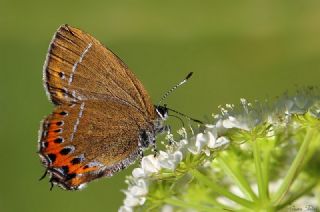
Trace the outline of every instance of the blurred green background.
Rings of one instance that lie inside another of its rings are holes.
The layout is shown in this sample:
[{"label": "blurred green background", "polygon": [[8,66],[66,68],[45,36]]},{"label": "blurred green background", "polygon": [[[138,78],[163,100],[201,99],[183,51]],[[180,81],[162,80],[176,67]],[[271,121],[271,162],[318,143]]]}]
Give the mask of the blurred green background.
[{"label": "blurred green background", "polygon": [[81,1],[69,1],[63,0],[49,1],[31,0],[27,1],[9,0],[0,0],[0,161],[2,165],[0,177],[0,211],[116,211],[121,204],[124,196],[119,190],[127,187],[123,179],[131,172],[131,168],[109,179],[104,179],[91,183],[85,190],[78,192],[69,192],[56,188],[50,193],[48,180],[38,181],[44,170],[36,153],[39,121],[52,110],[52,104],[47,100],[42,83],[42,68],[48,46],[52,36],[59,25],[67,23],[91,33],[124,60],[144,84],[155,102],[159,99],[164,92],[191,71],[196,72],[190,82],[167,99],[168,106],[200,119],[217,111],[217,105],[228,103],[237,103],[242,96],[251,100],[277,96],[285,91],[308,85],[319,85],[320,73],[320,1],[294,1],[290,0],[250,1],[172,1],[167,0],[157,1]]}]

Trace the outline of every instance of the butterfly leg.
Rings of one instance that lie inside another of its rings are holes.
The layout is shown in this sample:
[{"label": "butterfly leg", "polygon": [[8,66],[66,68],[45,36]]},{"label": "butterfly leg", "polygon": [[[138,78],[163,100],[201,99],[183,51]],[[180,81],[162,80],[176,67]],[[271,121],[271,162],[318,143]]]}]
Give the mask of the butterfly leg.
[{"label": "butterfly leg", "polygon": [[156,144],[156,140],[154,139],[152,142],[152,151],[154,152],[154,156],[155,158],[158,154],[158,152]]},{"label": "butterfly leg", "polygon": [[150,143],[153,145],[154,144],[153,139],[154,141],[154,135],[153,137],[151,133],[146,131],[147,130],[142,130],[139,137],[138,148],[138,153],[141,159],[145,156],[144,155],[143,149],[149,147]]},{"label": "butterfly leg", "polygon": [[144,130],[140,133],[139,144],[141,148],[145,148],[149,147],[150,143],[152,143],[152,141],[154,138],[153,139],[151,133],[148,132]]},{"label": "butterfly leg", "polygon": [[50,190],[51,192],[54,186],[54,184],[51,178],[50,181],[49,181],[51,185],[50,188]]},{"label": "butterfly leg", "polygon": [[142,146],[141,146],[139,142],[138,147],[138,154],[142,160],[143,156],[144,158],[144,154]]},{"label": "butterfly leg", "polygon": [[46,169],[44,173],[39,180],[40,181],[46,177],[48,172]]},{"label": "butterfly leg", "polygon": [[[155,158],[158,152],[156,145],[156,142],[154,134],[149,132],[145,130],[143,130],[140,134],[139,150],[140,148],[142,153],[142,149],[151,146],[153,153],[154,151],[154,154]],[[140,152],[139,155],[141,155]]]}]

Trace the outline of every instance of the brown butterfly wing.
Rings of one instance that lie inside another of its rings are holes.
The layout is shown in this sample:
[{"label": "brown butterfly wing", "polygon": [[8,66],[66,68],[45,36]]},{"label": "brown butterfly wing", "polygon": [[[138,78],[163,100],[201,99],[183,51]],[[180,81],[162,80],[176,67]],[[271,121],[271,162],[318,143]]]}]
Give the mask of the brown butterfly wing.
[{"label": "brown butterfly wing", "polygon": [[80,30],[67,25],[63,25],[58,29],[53,38],[49,47],[47,58],[44,67],[44,80],[46,88],[52,101],[57,105],[91,99],[114,98],[126,102],[134,107],[139,108],[142,113],[150,116],[154,116],[154,107],[149,96],[141,83],[120,59],[108,49],[104,47],[101,43],[90,35]]},{"label": "brown butterfly wing", "polygon": [[44,68],[44,83],[50,98],[56,106],[54,112],[43,121],[39,143],[39,152],[43,162],[51,176],[51,181],[67,189],[79,189],[87,182],[103,176],[110,176],[115,172],[128,166],[137,157],[139,149],[141,132],[149,132],[154,138],[154,126],[153,121],[157,119],[154,107],[147,92],[139,81],[120,59],[109,50],[101,45],[96,39],[78,29],[64,25],[58,29],[51,42]]},{"label": "brown butterfly wing", "polygon": [[[129,105],[113,101],[88,100],[72,105],[65,105],[57,106],[53,113],[46,118],[43,123],[41,136],[39,144],[39,149],[43,162],[51,176],[51,181],[67,189],[79,189],[86,183],[97,178],[104,176],[110,176],[114,173],[126,167],[134,161],[138,155],[140,133],[145,130],[150,132],[152,125],[149,120],[145,120],[144,116],[133,107]],[[135,114],[134,117],[129,114]]]}]

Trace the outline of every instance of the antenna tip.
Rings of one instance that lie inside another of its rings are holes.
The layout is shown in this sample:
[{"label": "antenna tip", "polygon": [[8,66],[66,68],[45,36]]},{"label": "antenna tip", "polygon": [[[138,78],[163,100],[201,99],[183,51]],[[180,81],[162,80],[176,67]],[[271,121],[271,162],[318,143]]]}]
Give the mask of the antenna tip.
[{"label": "antenna tip", "polygon": [[193,72],[190,72],[186,77],[185,79],[188,80],[193,74]]}]

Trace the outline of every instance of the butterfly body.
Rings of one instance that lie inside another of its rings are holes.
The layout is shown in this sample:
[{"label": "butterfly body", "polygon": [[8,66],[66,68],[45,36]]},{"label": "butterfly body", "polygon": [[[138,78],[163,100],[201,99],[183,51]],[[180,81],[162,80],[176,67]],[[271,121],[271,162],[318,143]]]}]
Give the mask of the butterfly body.
[{"label": "butterfly body", "polygon": [[137,157],[142,154],[142,149],[155,145],[155,136],[164,129],[163,122],[167,114],[167,108],[153,105],[149,96],[141,83],[118,57],[102,45],[94,38],[78,29],[63,24],[57,31],[49,47],[47,58],[44,67],[44,84],[50,99],[55,105],[54,111],[41,124],[39,143],[39,154],[47,171],[51,176],[50,182],[68,190],[76,190],[81,188],[87,183],[95,179],[105,176],[111,176],[116,172],[123,169],[134,162]]}]

